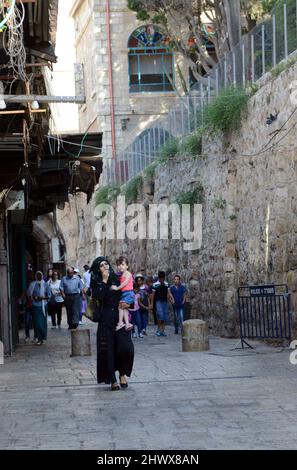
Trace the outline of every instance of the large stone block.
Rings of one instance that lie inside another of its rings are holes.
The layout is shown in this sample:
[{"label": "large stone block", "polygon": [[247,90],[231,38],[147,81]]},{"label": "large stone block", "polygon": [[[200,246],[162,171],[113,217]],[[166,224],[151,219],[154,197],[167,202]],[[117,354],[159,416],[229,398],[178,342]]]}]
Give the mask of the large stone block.
[{"label": "large stone block", "polygon": [[205,321],[198,319],[190,319],[192,320],[187,320],[183,322],[182,342],[182,351],[185,352],[202,351],[209,350],[209,332],[207,323]]},{"label": "large stone block", "polygon": [[71,355],[72,357],[77,356],[90,356],[91,354],[90,331],[89,329],[77,329],[72,331],[71,332]]}]

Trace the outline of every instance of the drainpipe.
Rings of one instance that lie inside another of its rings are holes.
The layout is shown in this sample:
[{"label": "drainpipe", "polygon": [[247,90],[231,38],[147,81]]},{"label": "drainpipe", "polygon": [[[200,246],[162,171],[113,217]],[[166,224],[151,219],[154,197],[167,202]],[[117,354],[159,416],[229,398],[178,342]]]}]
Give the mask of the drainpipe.
[{"label": "drainpipe", "polygon": [[116,151],[115,128],[115,121],[114,102],[113,79],[113,64],[112,60],[111,39],[110,16],[110,0],[106,0],[106,17],[107,39],[108,58],[109,78],[109,85],[110,107],[111,124],[112,144],[112,156],[116,161]]}]

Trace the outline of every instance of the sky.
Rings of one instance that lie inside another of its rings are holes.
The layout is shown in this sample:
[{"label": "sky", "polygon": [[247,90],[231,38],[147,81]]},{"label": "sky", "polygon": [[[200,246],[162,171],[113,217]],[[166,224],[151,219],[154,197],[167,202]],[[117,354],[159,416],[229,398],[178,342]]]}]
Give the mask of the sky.
[{"label": "sky", "polygon": [[[74,41],[74,28],[73,21],[69,16],[69,12],[74,0],[63,0],[59,2],[59,7],[57,31],[56,46],[56,54],[58,57],[58,62],[54,64],[53,71],[49,74],[52,76],[51,87],[51,92],[53,95],[66,96],[75,96],[74,67],[75,61],[76,63]],[[52,132],[57,132],[61,134],[65,133],[78,132],[79,127],[78,120],[78,105],[74,104],[56,104],[52,106],[52,110],[54,121],[52,124]]]}]

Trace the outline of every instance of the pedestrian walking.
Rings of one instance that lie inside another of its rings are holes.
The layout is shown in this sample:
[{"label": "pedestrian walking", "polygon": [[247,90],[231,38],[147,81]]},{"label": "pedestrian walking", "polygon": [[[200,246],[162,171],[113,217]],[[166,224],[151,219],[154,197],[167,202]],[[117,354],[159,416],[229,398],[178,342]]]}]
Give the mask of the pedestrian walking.
[{"label": "pedestrian walking", "polygon": [[144,281],[144,277],[141,273],[137,273],[135,277],[135,281],[137,284],[139,288],[139,300],[138,300],[140,312],[141,324],[141,331],[142,335],[147,336],[147,332],[146,331],[149,319],[149,311],[151,310],[150,295],[148,287],[145,283]]},{"label": "pedestrian walking", "polygon": [[[142,324],[140,310],[139,302],[140,296],[140,290],[138,284],[135,282],[133,286],[135,298],[134,299],[134,306],[133,308],[129,307],[129,312],[131,313],[132,325],[133,323],[132,337],[135,338],[140,337],[138,338],[143,338],[144,336],[142,332]],[[137,333],[136,335],[135,325],[137,328]]]},{"label": "pedestrian walking", "polygon": [[156,303],[153,298],[153,288],[154,280],[152,276],[147,276],[146,281],[147,293],[148,291],[150,306],[149,315],[151,315],[155,325],[157,325],[156,308]]},{"label": "pedestrian walking", "polygon": [[87,311],[88,299],[87,293],[90,287],[91,274],[89,265],[85,264],[87,265],[84,265],[84,272],[82,277],[82,281],[84,286],[84,292],[82,296],[81,308],[80,313],[80,319],[79,324],[83,324],[83,323],[82,319],[86,312]]},{"label": "pedestrian walking", "polygon": [[86,290],[90,288],[90,284],[91,278],[90,268],[88,264],[84,265],[84,267],[85,271],[82,278],[84,285],[84,286]]},{"label": "pedestrian walking", "polygon": [[38,341],[34,344],[39,345],[44,343],[47,338],[47,321],[48,309],[47,304],[51,294],[48,284],[44,281],[42,272],[38,271],[36,273],[36,280],[30,283],[28,291],[29,296],[32,298],[32,303],[33,321]]},{"label": "pedestrian walking", "polygon": [[82,319],[83,315],[86,311],[86,298],[85,293],[86,291],[84,283],[80,274],[80,272],[79,268],[75,267],[77,268],[73,268],[74,273],[74,277],[76,277],[82,280],[83,286],[83,288],[81,292],[79,302],[80,302],[79,309],[79,325],[81,325],[83,324]]},{"label": "pedestrian walking", "polygon": [[62,314],[62,309],[64,304],[64,300],[61,294],[60,288],[61,282],[58,277],[58,272],[54,271],[53,270],[52,277],[48,282],[49,287],[51,292],[51,296],[48,303],[48,311],[51,316],[52,324],[52,329],[61,328]]},{"label": "pedestrian walking", "polygon": [[[52,279],[53,269],[54,268],[50,268],[47,270],[47,274],[45,279],[43,279],[47,282]],[[48,310],[48,315],[47,320],[49,325],[51,323],[50,314]]]},{"label": "pedestrian walking", "polygon": [[185,286],[181,282],[181,278],[179,275],[175,275],[173,285],[169,288],[170,302],[172,303],[174,316],[175,334],[179,334],[179,327],[182,332],[182,326],[184,318],[184,307],[186,300],[187,294],[187,290]]},{"label": "pedestrian walking", "polygon": [[152,300],[156,302],[156,312],[158,327],[156,334],[158,336],[168,336],[165,332],[165,328],[166,322],[168,318],[168,301],[170,301],[169,295],[168,290],[169,292],[169,286],[165,279],[166,275],[164,271],[159,271],[158,276],[158,281],[153,284],[153,291]]},{"label": "pedestrian walking", "polygon": [[47,275],[45,281],[47,282],[52,279],[53,269],[51,268],[49,268],[47,272]]},{"label": "pedestrian walking", "polygon": [[[126,376],[130,377],[132,372],[134,357],[134,348],[130,333],[124,327],[116,331],[116,326],[118,322],[119,314],[118,310],[121,292],[110,289],[112,285],[119,286],[119,281],[108,260],[103,257],[98,257],[94,261],[91,267],[91,287],[92,297],[99,301],[101,306],[99,312],[98,319],[97,342],[97,382],[102,383],[111,384],[111,391],[128,388]],[[117,383],[116,374],[118,370],[120,384]]]},{"label": "pedestrian walking", "polygon": [[[24,306],[25,311],[24,312],[25,316],[24,321],[25,325],[25,342],[27,343],[30,339],[30,330],[35,327],[34,326],[33,321],[33,313],[32,306],[33,308],[32,299],[29,289],[30,285],[34,280],[34,276],[33,272],[30,271],[30,277],[29,282],[27,288],[23,293],[21,300]],[[36,333],[34,328],[34,336],[33,341],[34,342],[38,341]]]},{"label": "pedestrian walking", "polygon": [[60,288],[61,294],[64,300],[67,314],[68,329],[74,329],[78,328],[81,305],[81,294],[83,291],[83,284],[80,278],[74,275],[74,269],[69,267],[67,270],[67,275],[63,277],[61,281]]}]

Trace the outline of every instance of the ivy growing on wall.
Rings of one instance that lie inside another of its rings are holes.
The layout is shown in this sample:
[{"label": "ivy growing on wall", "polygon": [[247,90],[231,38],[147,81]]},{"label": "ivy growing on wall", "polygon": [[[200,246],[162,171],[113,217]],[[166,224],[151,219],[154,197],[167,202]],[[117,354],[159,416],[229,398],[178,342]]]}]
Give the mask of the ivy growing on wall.
[{"label": "ivy growing on wall", "polygon": [[124,193],[126,199],[126,203],[130,204],[128,203],[136,202],[138,195],[143,185],[143,179],[141,175],[138,175],[127,182],[127,183],[123,188],[123,195]]},{"label": "ivy growing on wall", "polygon": [[179,142],[177,138],[175,138],[167,141],[163,144],[160,150],[159,155],[159,162],[161,163],[165,163],[171,158],[173,158],[178,154],[179,150]]},{"label": "ivy growing on wall", "polygon": [[226,206],[226,200],[221,198],[215,198],[212,202],[212,211],[214,211],[216,209],[225,210]]},{"label": "ivy growing on wall", "polygon": [[109,185],[111,186],[106,186],[99,188],[96,192],[96,197],[95,195],[97,205],[102,204],[111,204],[117,197],[120,193],[121,189],[119,185]]},{"label": "ivy growing on wall", "polygon": [[225,132],[237,130],[240,128],[243,114],[247,109],[247,107],[249,96],[245,89],[239,88],[231,87],[223,90],[215,100],[209,104],[206,110],[205,124],[210,131],[215,132],[221,131]]},{"label": "ivy growing on wall", "polygon": [[182,192],[176,197],[175,201],[178,205],[189,204],[191,205],[196,204],[201,204],[203,201],[203,187],[202,185],[199,181],[192,190],[186,192]]}]

